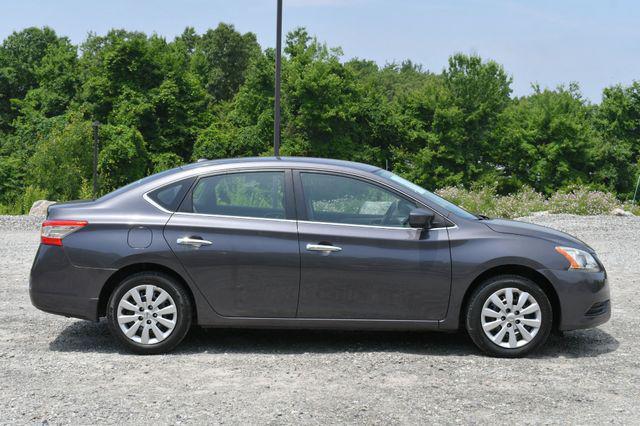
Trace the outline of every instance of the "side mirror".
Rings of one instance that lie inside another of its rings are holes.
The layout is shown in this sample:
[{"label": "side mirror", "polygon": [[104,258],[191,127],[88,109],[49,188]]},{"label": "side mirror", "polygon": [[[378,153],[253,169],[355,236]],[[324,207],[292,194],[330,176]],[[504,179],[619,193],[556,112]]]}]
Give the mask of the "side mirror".
[{"label": "side mirror", "polygon": [[416,208],[409,213],[409,223],[410,227],[415,228],[421,228],[426,229],[431,227],[434,217],[434,213],[430,211],[420,208]]}]

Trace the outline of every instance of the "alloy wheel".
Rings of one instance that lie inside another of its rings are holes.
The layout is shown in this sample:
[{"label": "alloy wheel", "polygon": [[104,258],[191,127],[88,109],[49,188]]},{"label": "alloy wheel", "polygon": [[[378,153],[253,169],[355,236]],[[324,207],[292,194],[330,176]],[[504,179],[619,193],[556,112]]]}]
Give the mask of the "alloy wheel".
[{"label": "alloy wheel", "polygon": [[153,345],[165,340],[173,331],[176,325],[178,312],[173,299],[167,291],[155,285],[139,285],[126,292],[119,301],[117,312],[117,321],[121,330],[126,337],[134,342],[145,345]]},{"label": "alloy wheel", "polygon": [[501,347],[511,349],[523,347],[533,340],[539,331],[542,323],[542,314],[540,306],[531,294],[517,288],[508,287],[498,290],[489,296],[485,302],[481,314],[481,324],[485,334],[493,343]]}]

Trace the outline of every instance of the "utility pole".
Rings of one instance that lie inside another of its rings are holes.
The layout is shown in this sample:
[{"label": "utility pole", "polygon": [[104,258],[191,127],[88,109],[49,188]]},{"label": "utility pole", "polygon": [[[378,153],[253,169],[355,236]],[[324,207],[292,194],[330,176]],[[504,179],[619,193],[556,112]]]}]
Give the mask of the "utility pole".
[{"label": "utility pole", "polygon": [[274,155],[279,158],[280,152],[280,144],[281,132],[280,128],[281,114],[280,104],[281,90],[281,54],[282,32],[282,0],[277,0],[277,20],[276,27],[277,25],[276,44],[275,71],[275,89],[274,112]]},{"label": "utility pole", "polygon": [[97,198],[99,190],[98,185],[98,174],[97,170],[98,160],[98,146],[99,142],[98,131],[100,123],[97,120],[92,123],[93,129],[93,194],[94,198]]}]

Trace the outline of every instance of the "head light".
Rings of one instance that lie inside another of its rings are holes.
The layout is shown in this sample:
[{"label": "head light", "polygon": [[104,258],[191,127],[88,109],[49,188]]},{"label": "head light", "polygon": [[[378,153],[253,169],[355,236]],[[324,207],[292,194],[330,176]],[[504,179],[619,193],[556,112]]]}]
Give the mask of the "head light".
[{"label": "head light", "polygon": [[591,254],[583,250],[569,247],[555,247],[556,251],[564,256],[568,260],[570,265],[569,269],[595,272],[601,270],[599,264]]}]

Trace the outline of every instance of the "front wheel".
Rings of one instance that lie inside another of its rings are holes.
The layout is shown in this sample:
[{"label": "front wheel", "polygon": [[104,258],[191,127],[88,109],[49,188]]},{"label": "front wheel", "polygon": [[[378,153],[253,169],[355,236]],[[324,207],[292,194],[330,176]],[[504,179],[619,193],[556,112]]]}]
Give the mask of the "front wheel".
[{"label": "front wheel", "polygon": [[141,272],[125,278],[114,291],[109,300],[107,310],[107,319],[111,333],[131,351],[142,354],[156,354],[170,351],[178,345],[186,335],[191,325],[192,319],[192,308],[190,300],[183,287],[171,277],[161,273],[153,272]]},{"label": "front wheel", "polygon": [[471,296],[466,315],[466,328],[472,340],[483,351],[493,356],[506,357],[521,357],[531,352],[546,341],[552,328],[553,318],[552,307],[546,294],[536,283],[527,278],[514,275],[503,275],[491,278],[483,283]]}]

